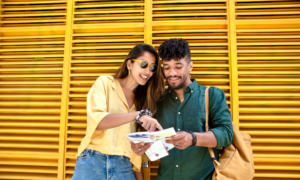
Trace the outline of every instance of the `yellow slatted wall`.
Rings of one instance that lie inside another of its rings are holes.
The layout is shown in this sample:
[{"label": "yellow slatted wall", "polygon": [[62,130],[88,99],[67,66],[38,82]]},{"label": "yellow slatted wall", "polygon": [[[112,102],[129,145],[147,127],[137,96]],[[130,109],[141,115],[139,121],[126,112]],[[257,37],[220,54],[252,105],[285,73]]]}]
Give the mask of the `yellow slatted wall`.
[{"label": "yellow slatted wall", "polygon": [[[298,0],[129,0],[111,1],[107,0],[1,0],[0,45],[0,179],[71,179],[76,161],[76,152],[86,128],[86,94],[98,76],[106,74],[113,74],[134,45],[145,42],[152,45],[157,49],[164,40],[171,38],[184,38],[189,42],[194,66],[191,76],[201,84],[208,86],[216,86],[224,90],[235,123],[244,131],[248,132],[252,137],[256,171],[255,180],[279,180],[300,179],[300,107],[300,4]],[[146,179],[155,179],[159,161],[150,163],[150,168],[143,168]]]},{"label": "yellow slatted wall", "polygon": [[86,95],[98,76],[108,74],[113,75],[114,71],[118,68],[126,57],[128,53],[133,46],[144,42],[144,19],[145,3],[142,1],[106,1],[100,2],[97,0],[76,0],[74,3],[73,14],[72,41],[70,69],[68,105],[66,133],[66,164],[65,179],[71,179],[73,173],[76,160],[76,155],[77,149],[81,141],[85,134],[86,126]]},{"label": "yellow slatted wall", "polygon": [[66,49],[66,41],[67,2],[62,0],[46,1],[23,1],[1,0],[0,70],[0,161],[0,179],[54,179],[62,178],[64,168],[63,163],[65,119],[62,115],[66,113],[61,103],[67,98],[62,96],[66,90],[67,85],[63,80],[65,66],[63,61],[67,60],[64,56]]},{"label": "yellow slatted wall", "polygon": [[255,179],[265,179],[272,180],[283,179],[287,180],[292,179],[300,179],[300,93],[300,1],[296,0],[274,1],[263,1],[237,0],[235,5],[236,21],[237,56],[239,102],[239,121],[240,129],[246,131],[252,136],[252,144],[256,170]]}]

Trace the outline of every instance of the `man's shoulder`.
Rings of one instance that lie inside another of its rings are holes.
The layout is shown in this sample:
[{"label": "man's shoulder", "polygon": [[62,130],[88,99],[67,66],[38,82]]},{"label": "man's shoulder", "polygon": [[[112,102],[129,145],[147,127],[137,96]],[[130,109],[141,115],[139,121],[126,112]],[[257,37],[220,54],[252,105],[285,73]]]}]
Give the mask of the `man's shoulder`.
[{"label": "man's shoulder", "polygon": [[[209,88],[209,98],[212,100],[218,97],[225,92],[221,89],[217,87],[211,86]],[[202,95],[204,95],[200,97],[204,98],[205,91],[207,88],[207,86],[202,85],[198,85],[199,90],[202,91]]]},{"label": "man's shoulder", "polygon": [[216,97],[225,92],[221,89],[216,87],[210,87],[209,92],[210,97]]}]

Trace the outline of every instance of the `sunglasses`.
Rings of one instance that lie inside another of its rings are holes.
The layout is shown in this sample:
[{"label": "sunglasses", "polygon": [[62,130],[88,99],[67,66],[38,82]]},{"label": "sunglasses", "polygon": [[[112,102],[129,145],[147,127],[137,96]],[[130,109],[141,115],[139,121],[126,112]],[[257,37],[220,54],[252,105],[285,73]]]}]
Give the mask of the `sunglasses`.
[{"label": "sunglasses", "polygon": [[149,63],[146,61],[145,60],[131,59],[132,61],[136,61],[140,62],[140,66],[142,69],[146,69],[149,65],[150,67],[150,71],[153,73],[157,72],[157,68],[158,69],[156,64]]}]

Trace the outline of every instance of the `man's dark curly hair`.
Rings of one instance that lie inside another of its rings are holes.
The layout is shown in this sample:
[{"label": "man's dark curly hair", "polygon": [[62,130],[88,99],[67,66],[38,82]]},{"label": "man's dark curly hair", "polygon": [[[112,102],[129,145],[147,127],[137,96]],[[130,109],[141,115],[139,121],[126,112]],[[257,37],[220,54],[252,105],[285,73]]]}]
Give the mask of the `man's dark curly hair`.
[{"label": "man's dark curly hair", "polygon": [[177,60],[177,61],[183,58],[185,58],[189,64],[190,60],[191,62],[191,55],[188,42],[180,38],[176,39],[170,39],[163,42],[160,46],[158,50],[160,58],[164,61],[169,61],[172,59]]}]

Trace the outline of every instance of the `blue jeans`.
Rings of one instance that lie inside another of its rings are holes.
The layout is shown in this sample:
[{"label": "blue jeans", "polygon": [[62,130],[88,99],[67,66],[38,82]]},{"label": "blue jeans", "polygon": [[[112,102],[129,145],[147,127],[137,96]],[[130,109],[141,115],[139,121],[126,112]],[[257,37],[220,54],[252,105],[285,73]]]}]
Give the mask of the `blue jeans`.
[{"label": "blue jeans", "polygon": [[125,156],[109,155],[104,154],[98,151],[93,150],[89,149],[85,149],[77,159],[75,169],[73,175],[72,180],[135,180],[134,173],[132,169],[132,164],[129,158]]}]

